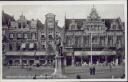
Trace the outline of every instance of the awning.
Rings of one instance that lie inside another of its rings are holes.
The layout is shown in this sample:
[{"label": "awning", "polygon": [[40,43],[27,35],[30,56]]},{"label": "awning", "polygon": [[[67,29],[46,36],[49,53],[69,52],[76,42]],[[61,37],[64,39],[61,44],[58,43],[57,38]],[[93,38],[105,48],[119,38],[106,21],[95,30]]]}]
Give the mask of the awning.
[{"label": "awning", "polygon": [[29,49],[34,48],[34,43],[30,43],[29,48],[31,48]]},{"label": "awning", "polygon": [[25,48],[26,44],[24,43],[22,43],[21,47],[22,49]]},{"label": "awning", "polygon": [[26,52],[22,52],[19,54],[26,56],[34,56],[35,54],[35,52],[34,51],[30,51],[28,52],[27,50]]},{"label": "awning", "polygon": [[42,51],[43,52],[39,51],[41,52],[37,51],[36,53],[36,57],[37,56],[47,55],[47,53]]},{"label": "awning", "polygon": [[7,52],[4,54],[7,56],[19,56],[21,54],[19,52],[11,51]]},{"label": "awning", "polygon": [[71,52],[65,52],[64,55],[68,56],[72,56],[73,53]]},{"label": "awning", "polygon": [[102,55],[116,55],[116,52],[114,51],[75,51],[74,54],[74,56],[80,56],[91,55],[95,56]]},{"label": "awning", "polygon": [[18,51],[18,52],[17,52],[12,51],[8,52],[4,55],[9,56],[34,56],[35,54],[35,52],[30,52],[26,51],[26,52],[21,51],[23,52]]}]

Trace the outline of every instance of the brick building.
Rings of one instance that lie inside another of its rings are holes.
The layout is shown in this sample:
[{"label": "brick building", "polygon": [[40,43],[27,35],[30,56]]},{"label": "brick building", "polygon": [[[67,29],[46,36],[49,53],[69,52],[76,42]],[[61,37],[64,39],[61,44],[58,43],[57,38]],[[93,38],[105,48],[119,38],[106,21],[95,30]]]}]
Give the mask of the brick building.
[{"label": "brick building", "polygon": [[[42,24],[40,20],[36,19],[38,20],[31,19],[33,20],[27,20],[23,14],[20,16],[18,20],[10,20],[14,17],[8,15],[9,17],[8,16],[7,18],[7,14],[3,12],[3,19],[8,18],[7,21],[2,20],[3,31],[3,49],[4,53],[3,53],[5,58],[5,62],[3,63],[10,65],[34,65],[39,64],[43,65],[47,64],[51,64],[51,61],[53,61],[55,54],[54,56],[53,52],[49,53],[46,52],[49,52],[54,47],[50,45],[53,44],[55,39],[61,34],[61,30],[63,30],[56,24],[58,24],[54,14],[50,13],[46,15],[46,19],[45,24]],[[6,40],[4,40],[5,37]]]}]

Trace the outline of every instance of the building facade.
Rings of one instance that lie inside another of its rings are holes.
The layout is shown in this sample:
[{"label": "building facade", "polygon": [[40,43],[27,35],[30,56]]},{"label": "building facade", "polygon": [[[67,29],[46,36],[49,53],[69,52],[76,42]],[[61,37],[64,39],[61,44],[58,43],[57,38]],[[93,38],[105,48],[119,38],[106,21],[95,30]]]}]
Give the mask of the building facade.
[{"label": "building facade", "polygon": [[[8,18],[9,21],[7,23],[3,21],[3,35],[6,39],[8,41],[3,40],[3,49],[4,53],[3,53],[5,57],[5,61],[4,63],[8,65],[38,65],[36,64],[42,65],[51,64],[54,59],[55,54],[54,56],[53,52],[49,53],[50,50],[48,50],[53,48],[54,47],[49,45],[53,44],[55,39],[57,39],[58,36],[60,36],[61,32],[62,29],[57,25],[57,21],[55,19],[55,15],[51,13],[50,13],[46,15],[46,19],[45,24],[42,24],[40,20],[36,19],[38,20],[31,19],[33,20],[27,20],[23,14],[20,16],[18,20],[11,20]],[[3,13],[3,20],[6,17],[4,11]],[[48,48],[50,49],[47,49]]]},{"label": "building facade", "polygon": [[90,13],[89,16],[88,15],[86,19],[69,19],[65,17],[65,23],[64,28],[60,28],[58,25],[58,20],[56,20],[56,16],[52,13],[49,13],[45,15],[45,22],[43,25],[40,20],[36,20],[32,19],[33,20],[27,20],[23,14],[20,16],[18,20],[16,20],[12,17],[8,15],[3,12],[2,15],[2,20],[3,40],[2,45],[3,43],[3,47],[4,64],[9,65],[54,65],[55,55],[55,50],[54,52],[55,45],[57,40],[61,37],[63,45],[63,54],[64,58],[63,62],[65,66],[77,66],[95,64],[103,64],[107,65],[108,63],[112,63],[117,65],[121,63],[124,57],[125,43],[124,41],[125,37],[125,29],[124,24],[119,17],[114,19],[102,19],[98,14],[96,9],[92,8]]},{"label": "building facade", "polygon": [[124,24],[121,20],[120,18],[110,19],[102,19],[98,14],[96,9],[94,8],[92,8],[90,13],[88,17],[87,15],[87,19],[71,19],[65,18],[64,38],[64,48],[67,61],[67,65],[73,65],[91,64],[91,63],[95,64],[99,64],[114,62],[112,63],[120,64],[122,60],[122,56],[124,56],[124,48],[125,44],[124,39],[125,38],[124,31]]}]

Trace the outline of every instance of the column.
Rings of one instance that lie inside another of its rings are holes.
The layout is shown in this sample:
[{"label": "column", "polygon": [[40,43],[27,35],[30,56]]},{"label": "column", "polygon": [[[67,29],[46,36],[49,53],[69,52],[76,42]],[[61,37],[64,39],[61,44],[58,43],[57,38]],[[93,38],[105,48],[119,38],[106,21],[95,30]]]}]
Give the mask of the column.
[{"label": "column", "polygon": [[81,58],[81,67],[83,63],[83,61],[82,57],[84,56],[80,56]]},{"label": "column", "polygon": [[114,34],[113,38],[114,36],[114,46],[116,46],[116,39],[117,37],[115,33]]},{"label": "column", "polygon": [[76,57],[72,56],[72,66],[75,66],[75,58]]},{"label": "column", "polygon": [[108,47],[108,34],[106,32],[106,47]]},{"label": "column", "polygon": [[67,62],[65,57],[64,60],[64,66],[67,66]]}]

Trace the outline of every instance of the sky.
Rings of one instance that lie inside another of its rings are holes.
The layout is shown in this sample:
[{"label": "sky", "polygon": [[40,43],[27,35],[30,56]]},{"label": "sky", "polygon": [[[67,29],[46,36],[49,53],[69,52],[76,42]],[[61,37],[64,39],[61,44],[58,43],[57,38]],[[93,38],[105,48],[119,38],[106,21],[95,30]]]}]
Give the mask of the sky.
[{"label": "sky", "polygon": [[[64,5],[56,4],[44,4],[42,5],[4,5],[2,6],[2,10],[8,14],[12,15],[17,20],[22,13],[23,13],[23,14],[26,18],[26,19],[30,20],[33,19],[37,19],[42,20],[40,21],[44,24],[45,19],[45,15],[48,13],[52,13],[56,15],[56,20],[59,20],[58,23],[59,26],[62,27],[64,26],[64,19],[66,14],[66,18],[82,19],[86,19],[90,12],[93,7],[93,5],[91,4],[62,4]],[[112,18],[116,18],[120,17],[122,20],[123,22],[124,20],[124,5],[118,4],[94,4],[94,6],[97,10],[98,13],[101,18],[107,18],[111,19]]]}]

